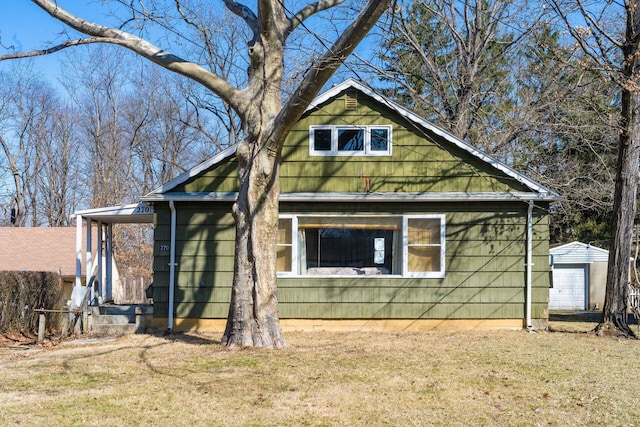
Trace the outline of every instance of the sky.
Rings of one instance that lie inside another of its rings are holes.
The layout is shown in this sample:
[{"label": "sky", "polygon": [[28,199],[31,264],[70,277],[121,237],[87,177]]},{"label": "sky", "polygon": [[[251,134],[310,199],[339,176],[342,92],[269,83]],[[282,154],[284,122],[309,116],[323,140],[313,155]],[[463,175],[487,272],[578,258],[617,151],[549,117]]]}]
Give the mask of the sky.
[{"label": "sky", "polygon": [[[7,47],[12,46],[21,51],[37,50],[52,45],[51,41],[60,41],[64,39],[59,33],[64,29],[63,25],[54,19],[29,0],[5,0],[0,15],[0,39],[2,43],[2,48],[0,52],[5,53]],[[37,69],[43,71],[47,79],[54,83],[57,77],[61,73],[60,62],[64,55],[63,51],[53,54],[39,57],[34,60],[34,64]],[[62,6],[84,18],[90,20],[98,17],[95,3],[88,0],[59,0],[58,3]],[[9,67],[8,61],[0,62],[0,71]]]},{"label": "sky", "polygon": [[[65,40],[65,36],[59,34],[66,28],[29,0],[2,0],[4,4],[0,16],[0,37],[1,43],[0,54],[7,53],[6,48],[12,46],[21,51],[30,51],[52,46],[52,42]],[[105,9],[109,9],[114,3],[110,2],[105,6],[105,2],[98,0],[56,0],[62,7],[82,18],[100,23],[106,23],[104,16]],[[37,57],[32,61],[37,71],[41,71],[43,77],[57,87],[57,79],[63,71],[61,69],[61,61],[65,56],[64,50],[54,54]],[[2,61],[0,65],[0,71],[8,69],[11,61]],[[367,42],[365,40],[356,51],[367,50]],[[65,31],[73,31],[67,27]],[[81,37],[78,33],[74,37]]]}]

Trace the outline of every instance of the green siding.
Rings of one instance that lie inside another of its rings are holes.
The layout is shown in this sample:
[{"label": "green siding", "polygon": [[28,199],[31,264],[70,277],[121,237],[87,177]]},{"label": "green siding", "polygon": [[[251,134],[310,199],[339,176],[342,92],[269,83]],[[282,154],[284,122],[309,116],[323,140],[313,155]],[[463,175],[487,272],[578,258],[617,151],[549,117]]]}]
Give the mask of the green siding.
[{"label": "green siding", "polygon": [[[280,318],[358,319],[478,319],[523,318],[525,306],[525,239],[527,204],[520,202],[506,203],[431,203],[343,204],[283,203],[280,212],[294,214],[340,214],[346,212],[373,215],[409,213],[444,213],[446,225],[446,277],[439,279],[374,277],[334,278],[279,278],[278,284]],[[230,203],[176,203],[177,214],[176,269],[176,317],[226,318],[233,275],[234,230]],[[533,318],[546,317],[550,270],[546,205],[534,211],[534,227]],[[155,316],[166,317],[167,309],[169,270],[169,252],[160,250],[162,245],[168,243],[169,211],[157,206],[154,291]]]},{"label": "green siding", "polygon": [[[446,214],[446,275],[438,279],[382,277],[327,278],[307,277],[279,278],[278,285],[280,318],[357,319],[480,319],[523,318],[525,314],[525,246],[527,203],[509,202],[431,203],[421,202],[391,203],[281,203],[281,214],[348,214],[353,215]],[[434,134],[418,129],[392,110],[364,96],[359,96],[357,110],[344,110],[344,99],[340,95],[301,118],[285,142],[280,173],[281,192],[363,192],[366,177],[370,183],[370,191],[382,193],[493,192],[530,191],[518,182]],[[200,318],[226,318],[233,276],[235,227],[229,202],[177,202],[175,315],[179,317]],[[392,125],[392,155],[373,157],[322,157],[309,155],[309,126],[319,124]],[[533,318],[545,318],[550,280],[549,253],[548,204],[543,204],[534,210]],[[166,203],[155,203],[154,312],[157,317],[167,317],[168,308],[170,214]],[[236,192],[238,185],[236,160],[230,157],[170,191],[183,193]]]},{"label": "green siding", "polygon": [[[520,191],[525,189],[521,184],[445,141],[441,137],[415,128],[394,112],[363,97],[359,102],[358,109],[345,112],[343,99],[337,99],[306,115],[300,120],[289,134],[282,151],[283,160],[280,172],[281,192],[362,192],[364,187],[364,177],[369,178],[371,192],[471,192]],[[309,126],[319,124],[346,125],[392,125],[392,156],[339,156],[335,157],[309,156]],[[173,192],[237,192],[237,162],[231,158],[202,174],[175,188]]]}]

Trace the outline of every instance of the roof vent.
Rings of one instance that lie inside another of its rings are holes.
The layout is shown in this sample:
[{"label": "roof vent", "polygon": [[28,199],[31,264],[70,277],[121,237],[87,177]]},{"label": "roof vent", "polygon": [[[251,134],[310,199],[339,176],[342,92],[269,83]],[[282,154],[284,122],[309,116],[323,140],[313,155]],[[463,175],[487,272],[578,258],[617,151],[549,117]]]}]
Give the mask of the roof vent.
[{"label": "roof vent", "polygon": [[353,88],[351,88],[346,91],[345,96],[345,110],[353,110],[357,109],[358,105],[357,96],[357,91]]}]

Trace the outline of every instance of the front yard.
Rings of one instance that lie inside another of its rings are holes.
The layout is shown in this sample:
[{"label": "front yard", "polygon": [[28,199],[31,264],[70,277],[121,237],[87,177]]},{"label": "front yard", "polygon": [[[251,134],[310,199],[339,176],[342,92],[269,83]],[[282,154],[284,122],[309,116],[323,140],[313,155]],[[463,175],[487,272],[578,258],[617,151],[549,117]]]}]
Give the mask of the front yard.
[{"label": "front yard", "polygon": [[313,332],[285,334],[291,346],[279,351],[247,349],[229,352],[219,345],[219,335],[140,335],[69,342],[41,350],[19,351],[15,348],[0,348],[0,417],[4,425],[93,426],[302,426],[541,425],[637,425],[639,418],[640,341],[596,337],[584,332],[596,325],[588,322],[552,322],[552,327],[563,332],[498,331],[494,332]]}]

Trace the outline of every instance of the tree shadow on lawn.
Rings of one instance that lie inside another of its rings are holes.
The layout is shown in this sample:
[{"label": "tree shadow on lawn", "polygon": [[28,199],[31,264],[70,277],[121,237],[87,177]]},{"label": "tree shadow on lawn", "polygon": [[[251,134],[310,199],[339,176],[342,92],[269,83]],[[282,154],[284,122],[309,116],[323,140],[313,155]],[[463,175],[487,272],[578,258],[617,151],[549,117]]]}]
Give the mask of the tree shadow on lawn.
[{"label": "tree shadow on lawn", "polygon": [[212,345],[221,345],[221,339],[213,339],[209,337],[203,335],[196,332],[192,333],[191,332],[173,331],[165,330],[158,333],[150,334],[163,339],[174,342],[178,341],[187,344],[201,345],[205,344]]},{"label": "tree shadow on lawn", "polygon": [[[588,333],[593,331],[600,321],[602,317],[602,311],[554,311],[549,313],[548,331],[553,332]],[[628,325],[638,325],[638,321],[632,313],[628,313]]]}]

